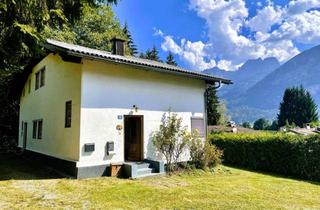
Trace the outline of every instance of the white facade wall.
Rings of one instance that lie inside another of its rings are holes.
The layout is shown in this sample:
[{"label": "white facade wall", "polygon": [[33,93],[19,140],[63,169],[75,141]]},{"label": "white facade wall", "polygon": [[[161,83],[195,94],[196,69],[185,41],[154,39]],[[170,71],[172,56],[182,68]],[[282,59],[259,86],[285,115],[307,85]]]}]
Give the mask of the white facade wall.
[{"label": "white facade wall", "polygon": [[[125,65],[119,65],[83,59],[81,87],[81,112],[80,135],[80,158],[77,167],[107,164],[124,161],[124,130],[118,131],[116,128],[118,124],[124,126],[124,118],[118,117],[125,115],[144,115],[144,158],[149,158],[155,160],[163,159],[155,150],[152,145],[151,136],[154,131],[158,130],[164,113],[167,113],[169,109],[183,118],[183,123],[191,132],[191,117],[204,117],[204,101],[205,81],[179,76],[138,69]],[[115,142],[115,150],[116,154],[111,156],[106,156],[106,144],[109,140]],[[95,151],[88,153],[84,151],[84,143],[95,143]],[[139,108],[137,112],[132,108],[133,104]]]},{"label": "white facade wall", "polygon": [[[34,67],[25,84],[24,91],[25,94],[21,96],[20,102],[19,129],[19,147],[23,147],[23,143],[22,122],[28,122],[27,137],[27,142],[26,149],[32,151],[66,160],[78,161],[80,154],[79,150],[80,122],[80,104],[81,82],[81,64],[77,64],[63,61],[58,54],[50,54]],[[33,139],[32,132],[33,120],[43,119],[42,139]],[[72,99],[72,124],[71,128],[65,128],[65,102]],[[35,91],[35,73],[38,71],[45,66],[45,85]],[[29,79],[31,82],[31,90],[29,94],[29,90]]]}]

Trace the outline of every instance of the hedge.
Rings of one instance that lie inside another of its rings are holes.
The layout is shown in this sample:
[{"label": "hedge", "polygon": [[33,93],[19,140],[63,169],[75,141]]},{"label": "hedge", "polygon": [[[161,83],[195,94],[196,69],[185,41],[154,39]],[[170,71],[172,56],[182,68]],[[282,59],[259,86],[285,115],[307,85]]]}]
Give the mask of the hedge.
[{"label": "hedge", "polygon": [[255,170],[260,170],[270,172],[316,181],[320,181],[320,135],[306,136],[295,135],[276,133],[259,133],[257,134],[213,134],[209,137],[212,143],[224,151],[223,162],[230,165],[247,168]]}]

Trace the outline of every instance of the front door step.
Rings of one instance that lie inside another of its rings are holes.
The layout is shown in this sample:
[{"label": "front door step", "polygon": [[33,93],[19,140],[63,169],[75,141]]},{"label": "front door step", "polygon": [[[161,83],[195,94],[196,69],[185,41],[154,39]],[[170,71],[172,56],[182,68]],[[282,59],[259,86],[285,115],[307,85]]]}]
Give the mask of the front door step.
[{"label": "front door step", "polygon": [[[129,178],[138,179],[143,178],[156,176],[163,175],[166,173],[161,169],[164,167],[159,167],[163,165],[163,163],[162,162],[154,161],[148,161],[148,163],[147,160],[144,162],[125,162],[124,165],[124,170],[125,176]],[[154,163],[157,162],[157,164]]]}]

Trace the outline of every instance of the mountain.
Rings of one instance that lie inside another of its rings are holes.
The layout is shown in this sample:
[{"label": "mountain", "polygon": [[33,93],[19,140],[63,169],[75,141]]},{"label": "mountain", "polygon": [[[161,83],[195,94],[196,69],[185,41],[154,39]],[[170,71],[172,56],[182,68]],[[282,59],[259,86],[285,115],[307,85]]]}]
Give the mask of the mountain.
[{"label": "mountain", "polygon": [[307,90],[309,90],[318,105],[320,106],[320,45],[303,52],[298,55],[294,57],[278,68],[256,84],[247,90],[241,103],[242,104],[247,106],[265,110],[278,108],[284,92],[286,88],[290,87],[295,86],[303,85]]},{"label": "mountain", "polygon": [[232,80],[234,84],[232,85],[223,87],[219,92],[220,97],[228,101],[232,99],[237,98],[242,94],[244,94],[247,90],[258,82],[262,79],[267,75],[280,66],[279,62],[276,58],[270,57],[272,58],[260,59],[262,58],[249,60],[242,65],[238,70],[234,71],[228,71],[222,70],[216,67],[211,69],[205,70],[202,72],[204,73],[213,75],[226,78]]}]

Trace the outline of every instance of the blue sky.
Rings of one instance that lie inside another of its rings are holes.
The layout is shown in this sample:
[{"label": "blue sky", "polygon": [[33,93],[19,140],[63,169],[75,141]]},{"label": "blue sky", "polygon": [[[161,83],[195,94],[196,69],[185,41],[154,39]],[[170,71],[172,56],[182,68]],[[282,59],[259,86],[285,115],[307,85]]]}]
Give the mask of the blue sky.
[{"label": "blue sky", "polygon": [[217,66],[227,70],[234,70],[248,59],[271,57],[277,57],[281,62],[285,62],[293,56],[304,50],[320,43],[320,0],[299,0],[295,1],[285,0],[266,1],[232,0],[227,1],[219,0],[121,0],[114,10],[121,23],[128,22],[129,28],[140,51],[145,51],[154,45],[159,49],[161,58],[164,59],[169,50],[173,52],[180,66],[198,71]]}]

